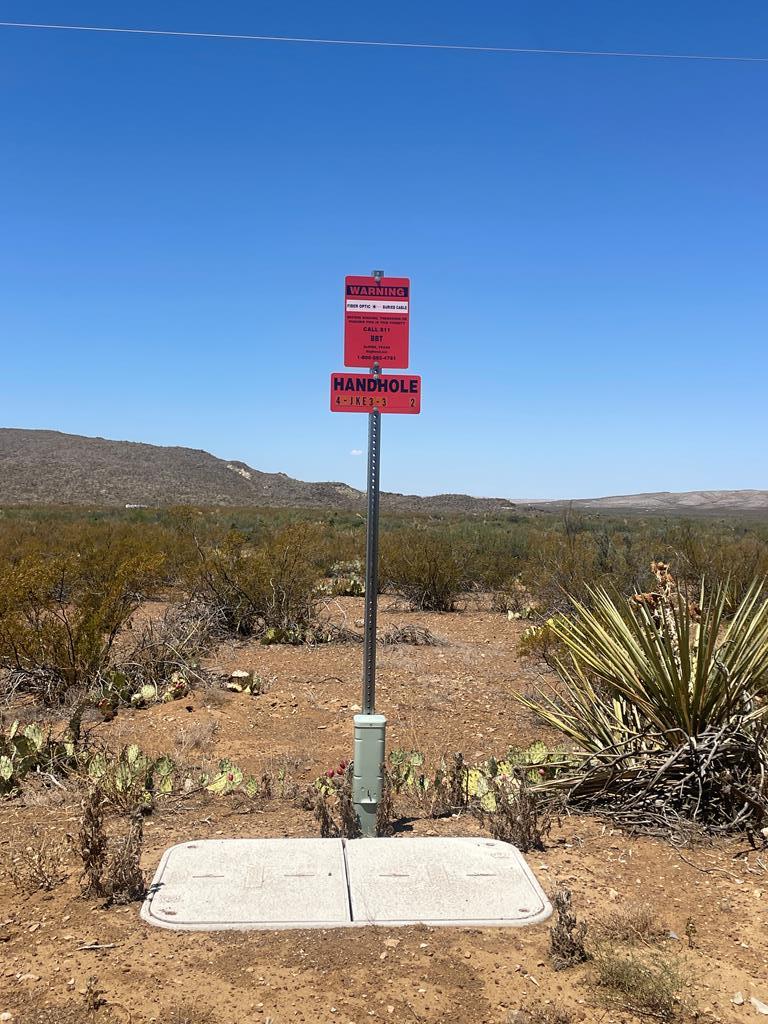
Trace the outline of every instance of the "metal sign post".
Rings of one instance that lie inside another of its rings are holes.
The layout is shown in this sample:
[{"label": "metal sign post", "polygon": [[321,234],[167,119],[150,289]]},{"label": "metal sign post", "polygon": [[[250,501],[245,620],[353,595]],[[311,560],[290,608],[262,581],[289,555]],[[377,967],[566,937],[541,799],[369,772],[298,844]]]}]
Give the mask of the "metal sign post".
[{"label": "metal sign post", "polygon": [[[369,414],[368,450],[364,633],[362,688],[362,713],[354,716],[354,738],[352,799],[363,837],[376,836],[378,807],[382,797],[385,744],[386,718],[375,713],[378,577],[381,411],[375,407]],[[374,378],[380,377],[380,368],[377,362],[370,372]]]},{"label": "metal sign post", "polygon": [[[377,407],[369,415],[367,486],[367,516],[365,584],[364,637],[363,672],[363,714],[372,716],[375,712],[376,639],[377,621],[378,569],[380,482],[380,459],[381,413]],[[372,377],[380,376],[379,364],[373,364]]]},{"label": "metal sign post", "polygon": [[335,373],[331,375],[331,412],[365,412],[369,415],[365,587],[365,612],[362,689],[362,713],[354,716],[354,741],[352,799],[362,836],[371,837],[377,835],[377,812],[382,798],[386,718],[375,712],[378,576],[381,413],[420,413],[421,378],[414,376],[382,376],[382,361],[390,368],[407,368],[410,291],[408,278],[384,278],[382,271],[373,271],[370,278],[347,277],[345,281],[345,365],[371,367],[368,375]]}]

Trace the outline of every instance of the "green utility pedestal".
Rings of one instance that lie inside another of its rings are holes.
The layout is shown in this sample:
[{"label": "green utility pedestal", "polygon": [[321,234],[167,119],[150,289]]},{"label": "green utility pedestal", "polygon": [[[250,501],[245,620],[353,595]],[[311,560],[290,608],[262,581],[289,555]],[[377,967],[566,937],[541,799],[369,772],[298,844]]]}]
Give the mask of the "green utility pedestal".
[{"label": "green utility pedestal", "polygon": [[386,718],[378,714],[359,714],[354,716],[354,762],[352,800],[360,824],[362,836],[368,838],[376,836],[376,823],[378,807],[382,797]]}]

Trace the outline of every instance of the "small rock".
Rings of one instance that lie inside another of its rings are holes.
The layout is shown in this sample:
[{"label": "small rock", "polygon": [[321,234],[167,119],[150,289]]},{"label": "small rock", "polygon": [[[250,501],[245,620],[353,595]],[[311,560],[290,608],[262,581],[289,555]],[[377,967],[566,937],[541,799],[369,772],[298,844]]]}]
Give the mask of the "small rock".
[{"label": "small rock", "polygon": [[737,991],[731,999],[731,1002],[736,1005],[740,1005],[744,1004],[745,1000],[743,993],[741,991]]},{"label": "small rock", "polygon": [[390,948],[396,948],[400,944],[400,940],[396,938],[389,938],[384,941],[384,945]]},{"label": "small rock", "polygon": [[6,1011],[0,1014],[0,1021],[6,1022],[10,1021],[14,1018],[11,1012]]},{"label": "small rock", "polygon": [[757,1013],[768,1016],[768,1005],[753,995],[750,999],[750,1002],[754,1007]]},{"label": "small rock", "polygon": [[394,1005],[389,1005],[385,1008],[387,1009],[387,1013],[390,1014],[394,1013],[395,1008]]}]

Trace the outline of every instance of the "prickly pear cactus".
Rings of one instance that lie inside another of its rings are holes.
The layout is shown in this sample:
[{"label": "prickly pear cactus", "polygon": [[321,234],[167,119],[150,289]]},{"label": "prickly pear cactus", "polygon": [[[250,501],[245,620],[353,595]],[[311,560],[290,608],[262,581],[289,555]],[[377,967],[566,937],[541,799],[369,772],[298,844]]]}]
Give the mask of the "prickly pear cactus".
[{"label": "prickly pear cactus", "polygon": [[155,761],[152,769],[155,782],[155,786],[157,793],[166,794],[173,792],[174,780],[174,775],[176,768],[175,762],[169,756],[165,755]]},{"label": "prickly pear cactus", "polygon": [[243,772],[239,767],[226,758],[219,762],[218,771],[213,777],[206,787],[208,791],[221,795],[228,793],[237,788],[243,781]]}]

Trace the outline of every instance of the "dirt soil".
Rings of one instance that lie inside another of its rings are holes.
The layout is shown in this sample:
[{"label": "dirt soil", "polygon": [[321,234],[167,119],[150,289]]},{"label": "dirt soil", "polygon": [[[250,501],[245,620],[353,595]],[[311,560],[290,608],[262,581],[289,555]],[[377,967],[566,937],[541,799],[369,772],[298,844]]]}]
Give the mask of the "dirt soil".
[{"label": "dirt soil", "polygon": [[[366,1020],[505,1024],[567,1021],[632,1022],[656,1019],[595,985],[595,968],[588,963],[556,973],[549,959],[549,923],[522,929],[382,928],[235,933],[177,933],[148,926],[139,919],[139,904],[105,909],[101,900],[81,898],[75,855],[66,851],[69,877],[50,892],[19,892],[7,870],[13,856],[47,836],[64,850],[79,828],[79,796],[73,782],[60,786],[28,785],[23,796],[0,804],[0,951],[0,1022],[180,1024],[305,1021],[363,1024]],[[266,693],[254,697],[207,688],[174,703],[120,712],[115,720],[93,725],[94,738],[113,747],[136,741],[149,753],[167,752],[191,765],[229,757],[249,773],[285,779],[269,801],[201,793],[158,800],[146,823],[142,865],[150,878],[167,846],[195,838],[317,836],[317,823],[289,794],[351,754],[351,719],[360,702],[361,647],[355,644],[296,647],[227,643],[208,660],[209,668],[253,670],[270,683]],[[751,997],[768,1004],[768,856],[734,840],[677,848],[663,840],[630,836],[595,817],[564,816],[548,838],[546,849],[527,858],[548,894],[564,883],[573,893],[574,909],[597,939],[601,920],[620,908],[648,905],[665,932],[657,950],[676,964],[685,979],[686,1018],[729,1022],[762,1018]],[[388,606],[384,598],[379,629],[408,624],[425,627],[448,642],[440,647],[399,646],[380,650],[376,708],[388,716],[388,746],[422,750],[431,764],[457,750],[473,761],[550,735],[514,701],[514,694],[533,690],[547,670],[516,655],[516,642],[525,625],[473,606],[455,614],[411,614]],[[415,835],[478,835],[483,829],[469,814],[432,820],[416,805],[403,808],[394,843]],[[344,598],[330,605],[333,616],[354,628],[363,612],[360,600]]]}]

